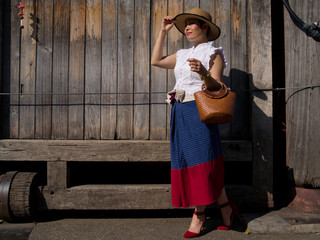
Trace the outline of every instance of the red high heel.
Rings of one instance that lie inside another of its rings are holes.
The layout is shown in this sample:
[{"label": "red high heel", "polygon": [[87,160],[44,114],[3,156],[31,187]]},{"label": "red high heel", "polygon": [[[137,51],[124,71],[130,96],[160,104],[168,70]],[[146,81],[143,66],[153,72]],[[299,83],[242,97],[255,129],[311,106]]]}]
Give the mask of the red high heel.
[{"label": "red high heel", "polygon": [[185,238],[191,238],[198,237],[200,234],[203,228],[203,226],[205,223],[206,219],[205,212],[200,212],[194,211],[194,214],[198,216],[204,216],[205,218],[205,219],[199,233],[195,233],[190,231],[185,232],[184,237]]},{"label": "red high heel", "polygon": [[229,206],[233,209],[232,210],[230,217],[230,225],[225,225],[225,224],[221,226],[218,226],[217,229],[220,230],[227,230],[231,229],[234,216],[236,215],[238,216],[240,215],[238,209],[238,208],[235,204],[230,201],[227,202],[221,205],[218,206],[221,208],[223,208]]}]

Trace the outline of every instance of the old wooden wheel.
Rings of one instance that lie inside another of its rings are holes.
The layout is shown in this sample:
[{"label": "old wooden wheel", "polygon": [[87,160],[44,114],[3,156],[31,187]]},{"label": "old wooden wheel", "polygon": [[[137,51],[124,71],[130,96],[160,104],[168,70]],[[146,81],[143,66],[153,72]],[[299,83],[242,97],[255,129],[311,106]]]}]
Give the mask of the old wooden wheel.
[{"label": "old wooden wheel", "polygon": [[31,172],[13,172],[8,172],[0,177],[0,217],[8,221],[26,221],[31,220],[34,214],[35,208],[37,203],[36,199],[37,193],[37,173]]}]

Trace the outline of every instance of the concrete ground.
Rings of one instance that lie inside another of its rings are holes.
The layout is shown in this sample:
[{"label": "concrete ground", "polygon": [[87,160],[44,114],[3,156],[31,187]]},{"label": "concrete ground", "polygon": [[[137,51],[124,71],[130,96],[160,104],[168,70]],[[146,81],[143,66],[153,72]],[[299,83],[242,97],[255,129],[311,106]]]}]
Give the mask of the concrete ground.
[{"label": "concrete ground", "polygon": [[[45,219],[39,219],[34,223],[24,223],[16,224],[3,222],[0,226],[0,240],[64,240],[82,239],[99,240],[125,240],[129,239],[132,240],[183,239],[183,235],[190,223],[192,211],[185,210],[183,211],[153,211],[117,212],[73,213],[62,214],[56,213]],[[320,214],[310,214],[298,212],[288,208],[283,209],[266,213],[242,213],[243,221],[237,220],[233,230],[225,231],[219,231],[215,228],[222,223],[220,213],[215,210],[207,211],[208,218],[203,235],[196,239],[248,239],[275,240],[320,239]]]}]

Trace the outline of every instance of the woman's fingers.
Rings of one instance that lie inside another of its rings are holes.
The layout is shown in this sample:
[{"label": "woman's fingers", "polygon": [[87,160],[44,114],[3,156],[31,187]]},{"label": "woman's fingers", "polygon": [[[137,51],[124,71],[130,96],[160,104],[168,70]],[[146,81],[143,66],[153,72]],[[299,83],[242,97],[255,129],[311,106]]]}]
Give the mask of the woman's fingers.
[{"label": "woman's fingers", "polygon": [[174,24],[174,18],[171,16],[166,16],[165,18],[164,16],[163,22],[166,24]]},{"label": "woman's fingers", "polygon": [[170,16],[167,16],[163,18],[162,27],[163,30],[168,31],[173,27],[174,23],[175,22],[174,17]]},{"label": "woman's fingers", "polygon": [[201,67],[201,62],[199,60],[192,58],[187,59],[188,63],[189,61],[189,66],[191,67],[191,71],[198,72],[200,71]]},{"label": "woman's fingers", "polygon": [[200,60],[194,58],[190,58],[186,60],[189,62],[190,70],[197,73],[201,75],[205,75],[209,73],[208,72],[202,64]]}]

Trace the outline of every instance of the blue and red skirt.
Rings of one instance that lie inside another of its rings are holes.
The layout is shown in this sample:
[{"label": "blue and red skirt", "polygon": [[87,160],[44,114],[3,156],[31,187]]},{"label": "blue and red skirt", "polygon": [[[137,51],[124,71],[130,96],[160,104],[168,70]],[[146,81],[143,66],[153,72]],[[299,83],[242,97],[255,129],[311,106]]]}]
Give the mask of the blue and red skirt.
[{"label": "blue and red skirt", "polygon": [[175,101],[172,107],[171,113],[170,134],[171,160],[171,179],[172,205],[175,207],[185,207],[207,205],[211,204],[218,199],[224,186],[224,165],[219,130],[217,125],[207,125],[201,121],[199,115],[195,101],[182,103]]}]

